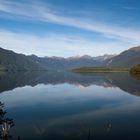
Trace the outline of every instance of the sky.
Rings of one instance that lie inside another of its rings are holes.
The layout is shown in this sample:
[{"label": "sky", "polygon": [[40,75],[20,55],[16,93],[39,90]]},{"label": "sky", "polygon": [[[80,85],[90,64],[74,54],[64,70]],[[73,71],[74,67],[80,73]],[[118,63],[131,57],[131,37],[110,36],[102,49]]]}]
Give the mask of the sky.
[{"label": "sky", "polygon": [[140,9],[140,0],[0,0],[0,47],[7,49],[12,50],[18,53],[21,53],[29,55],[34,54],[42,57],[45,56],[59,56],[63,57],[78,56],[86,55],[97,56],[105,54],[118,54],[123,51],[132,47],[140,45],[140,15],[139,17]]}]

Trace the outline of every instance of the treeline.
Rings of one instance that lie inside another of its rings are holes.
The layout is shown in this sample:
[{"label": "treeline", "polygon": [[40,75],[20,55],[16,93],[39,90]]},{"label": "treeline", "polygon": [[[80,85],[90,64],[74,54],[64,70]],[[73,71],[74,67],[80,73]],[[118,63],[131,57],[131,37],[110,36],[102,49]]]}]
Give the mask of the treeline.
[{"label": "treeline", "polygon": [[130,69],[130,74],[137,74],[135,75],[140,74],[140,64],[139,64],[137,65],[136,65]]},{"label": "treeline", "polygon": [[78,73],[102,73],[117,72],[129,72],[130,69],[128,68],[117,68],[103,67],[83,67],[81,68],[74,69],[71,71]]}]

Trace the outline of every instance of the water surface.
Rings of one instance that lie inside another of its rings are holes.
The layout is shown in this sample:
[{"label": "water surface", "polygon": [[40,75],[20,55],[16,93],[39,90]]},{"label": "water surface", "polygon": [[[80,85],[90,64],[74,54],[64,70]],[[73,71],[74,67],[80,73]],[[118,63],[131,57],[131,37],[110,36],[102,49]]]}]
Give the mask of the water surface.
[{"label": "water surface", "polygon": [[123,140],[129,139],[130,140],[140,139],[140,81],[132,78],[127,73],[83,75],[66,72],[56,72],[58,73],[49,72],[43,73],[35,72],[29,73],[31,72],[21,72],[17,73],[8,73],[0,77],[0,101],[4,103],[7,113],[6,115],[14,120],[15,126],[10,129],[10,134],[14,140],[18,139],[19,136],[21,140],[92,140],[112,140],[116,139]]}]

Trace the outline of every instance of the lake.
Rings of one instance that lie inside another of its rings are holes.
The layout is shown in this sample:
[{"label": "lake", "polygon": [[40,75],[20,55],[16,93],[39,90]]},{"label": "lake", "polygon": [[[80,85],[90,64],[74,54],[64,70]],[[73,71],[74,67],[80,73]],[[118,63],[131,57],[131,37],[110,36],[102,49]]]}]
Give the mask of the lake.
[{"label": "lake", "polygon": [[68,72],[23,72],[14,73],[10,72],[12,73],[7,73],[0,76],[0,100],[4,105],[4,110],[8,111],[5,115],[9,118],[12,118],[14,122],[14,126],[9,130],[9,134],[13,140],[19,139],[24,140],[128,140],[140,140],[140,81],[133,78],[126,73],[102,74],[98,74],[86,75],[76,74]]}]

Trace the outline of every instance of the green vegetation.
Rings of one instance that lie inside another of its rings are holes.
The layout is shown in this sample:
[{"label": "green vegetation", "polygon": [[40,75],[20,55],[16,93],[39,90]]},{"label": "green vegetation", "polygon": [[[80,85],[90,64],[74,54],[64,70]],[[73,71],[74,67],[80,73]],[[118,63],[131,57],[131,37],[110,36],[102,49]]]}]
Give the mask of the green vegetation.
[{"label": "green vegetation", "polygon": [[127,68],[115,68],[101,67],[83,67],[81,68],[73,69],[72,72],[81,73],[105,73],[120,72],[129,72],[129,69]]},{"label": "green vegetation", "polygon": [[5,73],[5,71],[0,71],[0,76],[4,75]]},{"label": "green vegetation", "polygon": [[0,65],[0,76],[4,75],[6,70],[7,70],[4,66]]},{"label": "green vegetation", "polygon": [[4,66],[0,65],[0,71],[5,71],[6,69]]},{"label": "green vegetation", "polygon": [[130,74],[135,78],[139,80],[140,80],[140,64],[138,64],[134,66],[130,69]]},{"label": "green vegetation", "polygon": [[130,69],[130,73],[133,74],[139,74],[140,76],[140,64],[136,65]]}]

